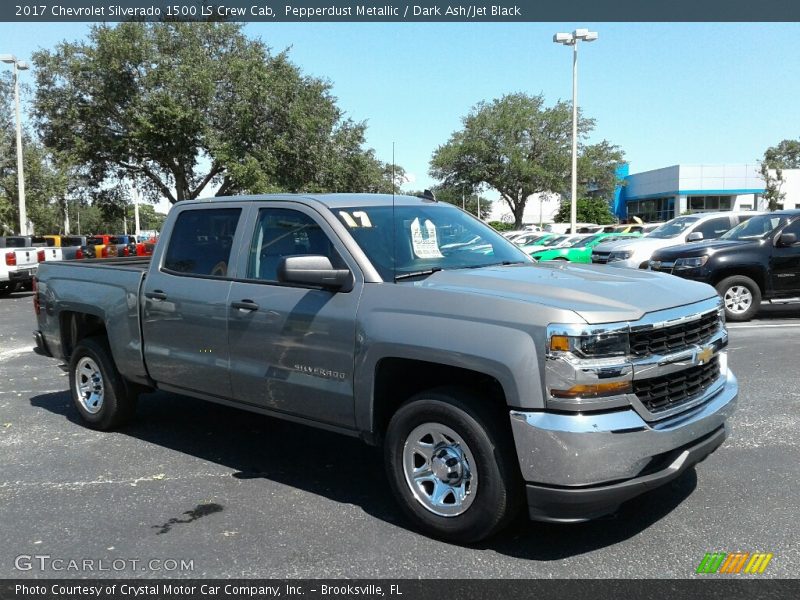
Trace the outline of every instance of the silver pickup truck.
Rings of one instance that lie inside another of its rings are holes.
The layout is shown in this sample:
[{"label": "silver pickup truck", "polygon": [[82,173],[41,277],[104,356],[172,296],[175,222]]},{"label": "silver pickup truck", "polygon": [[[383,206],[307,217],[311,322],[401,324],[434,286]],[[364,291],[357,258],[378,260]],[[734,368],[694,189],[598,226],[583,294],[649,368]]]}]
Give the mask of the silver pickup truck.
[{"label": "silver pickup truck", "polygon": [[67,361],[74,405],[88,426],[104,430],[120,426],[133,415],[139,393],[158,388],[344,433],[383,447],[390,486],[399,504],[416,527],[436,537],[463,543],[478,541],[505,526],[525,503],[531,519],[566,522],[586,520],[612,512],[623,502],[673,479],[715,450],[724,440],[739,388],[727,365],[727,333],[719,297],[711,286],[654,273],[555,263],[537,264],[495,231],[454,206],[407,196],[339,194],[236,197],[181,202],[172,209],[153,257],[41,264],[33,303],[38,316],[37,351]]}]

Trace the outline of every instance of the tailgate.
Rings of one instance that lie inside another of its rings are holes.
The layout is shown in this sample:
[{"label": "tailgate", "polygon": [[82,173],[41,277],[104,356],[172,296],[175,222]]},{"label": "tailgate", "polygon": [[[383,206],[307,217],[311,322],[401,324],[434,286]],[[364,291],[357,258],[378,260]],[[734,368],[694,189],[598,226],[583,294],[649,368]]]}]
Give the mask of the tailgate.
[{"label": "tailgate", "polygon": [[55,261],[62,260],[62,248],[54,247],[49,247],[45,248],[41,248],[37,251],[39,262]]},{"label": "tailgate", "polygon": [[37,255],[38,249],[34,248],[24,248],[12,250],[16,256],[16,264],[18,270],[30,269],[37,266],[38,262],[38,258]]}]

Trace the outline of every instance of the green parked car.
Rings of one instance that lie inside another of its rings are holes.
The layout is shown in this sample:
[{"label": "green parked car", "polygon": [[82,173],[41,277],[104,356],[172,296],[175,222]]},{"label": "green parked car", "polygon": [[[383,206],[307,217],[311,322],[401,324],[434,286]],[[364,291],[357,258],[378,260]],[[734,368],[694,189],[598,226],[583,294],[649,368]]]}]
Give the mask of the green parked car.
[{"label": "green parked car", "polygon": [[530,255],[538,261],[558,260],[562,260],[579,263],[591,263],[591,254],[592,248],[603,241],[607,241],[611,238],[617,238],[622,239],[636,237],[641,237],[641,233],[629,233],[625,234],[611,233],[598,233],[585,238],[579,241],[573,246],[558,248],[541,250]]}]

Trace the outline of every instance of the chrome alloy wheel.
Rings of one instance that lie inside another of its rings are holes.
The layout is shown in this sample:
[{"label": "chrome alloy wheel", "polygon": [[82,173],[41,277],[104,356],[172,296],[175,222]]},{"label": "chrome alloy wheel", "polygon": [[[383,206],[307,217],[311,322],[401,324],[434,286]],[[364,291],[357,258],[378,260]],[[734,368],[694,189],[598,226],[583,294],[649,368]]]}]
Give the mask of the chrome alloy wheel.
[{"label": "chrome alloy wheel", "polygon": [[101,409],[103,405],[104,395],[104,385],[102,373],[96,362],[88,356],[84,356],[79,360],[75,370],[75,385],[78,395],[78,399],[82,407],[90,414],[97,414]]},{"label": "chrome alloy wheel", "polygon": [[403,466],[406,482],[415,498],[424,508],[437,515],[447,517],[454,517],[463,514],[471,505],[474,500],[478,482],[475,460],[468,446],[460,436],[450,428],[439,423],[425,423],[415,428],[407,437],[403,449]]},{"label": "chrome alloy wheel", "polygon": [[747,287],[740,285],[733,285],[725,292],[724,299],[725,306],[728,311],[733,314],[743,314],[750,308],[753,302],[753,297],[752,293]]}]

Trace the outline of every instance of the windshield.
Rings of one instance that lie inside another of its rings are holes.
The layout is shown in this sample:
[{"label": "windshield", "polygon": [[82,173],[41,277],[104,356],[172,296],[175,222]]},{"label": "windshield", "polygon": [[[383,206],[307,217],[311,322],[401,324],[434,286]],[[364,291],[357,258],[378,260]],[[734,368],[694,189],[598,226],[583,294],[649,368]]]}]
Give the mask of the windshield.
[{"label": "windshield", "polygon": [[407,206],[352,207],[332,210],[347,228],[385,281],[393,281],[396,276],[434,270],[472,268],[507,263],[531,262],[530,258],[516,246],[493,229],[455,207],[444,204]]},{"label": "windshield", "polygon": [[567,240],[568,236],[566,235],[560,235],[552,237],[541,243],[542,246],[547,247],[552,247],[557,245]]},{"label": "windshield", "polygon": [[512,242],[520,246],[528,245],[532,244],[541,239],[542,239],[548,236],[538,233],[534,234],[522,235],[513,239]]},{"label": "windshield", "polygon": [[787,217],[776,215],[762,215],[755,216],[741,223],[721,236],[721,239],[726,239],[739,240],[764,238],[778,227],[786,222]]},{"label": "windshield", "polygon": [[606,233],[601,233],[582,238],[576,241],[570,246],[574,248],[585,247],[596,243],[603,239],[614,239]]},{"label": "windshield", "polygon": [[674,219],[662,225],[650,233],[648,237],[653,238],[659,238],[664,239],[677,237],[699,220],[699,216],[687,216]]}]

